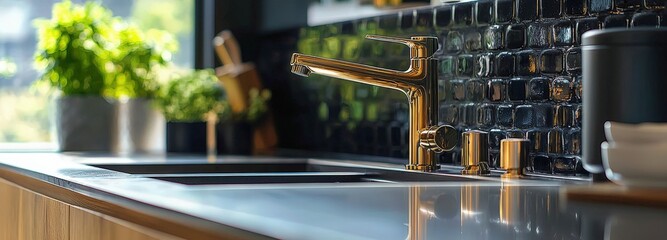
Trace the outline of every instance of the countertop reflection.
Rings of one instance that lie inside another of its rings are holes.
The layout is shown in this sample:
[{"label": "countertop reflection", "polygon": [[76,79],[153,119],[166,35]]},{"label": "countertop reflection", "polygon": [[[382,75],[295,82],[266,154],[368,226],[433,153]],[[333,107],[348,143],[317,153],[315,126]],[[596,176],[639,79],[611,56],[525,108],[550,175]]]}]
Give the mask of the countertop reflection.
[{"label": "countertop reflection", "polygon": [[0,167],[59,185],[72,190],[119,196],[143,204],[160,207],[165,211],[184,213],[190,216],[280,239],[659,239],[667,236],[667,210],[663,209],[597,203],[567,202],[558,195],[564,182],[523,180],[499,181],[404,183],[354,183],[286,184],[227,186],[188,186],[144,178],[91,167],[79,163],[82,157],[67,157],[57,154],[0,154]]}]

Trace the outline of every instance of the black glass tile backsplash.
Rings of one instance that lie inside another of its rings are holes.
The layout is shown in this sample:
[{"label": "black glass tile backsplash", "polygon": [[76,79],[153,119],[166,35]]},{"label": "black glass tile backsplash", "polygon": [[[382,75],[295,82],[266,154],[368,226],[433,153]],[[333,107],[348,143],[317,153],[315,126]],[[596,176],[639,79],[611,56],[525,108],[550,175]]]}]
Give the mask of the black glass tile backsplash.
[{"label": "black glass tile backsplash", "polygon": [[515,5],[514,0],[495,0],[495,18],[494,18],[496,23],[508,23],[514,20],[515,12]]},{"label": "black glass tile backsplash", "polygon": [[505,34],[505,39],[506,47],[509,49],[519,49],[524,47],[525,45],[526,33],[526,29],[525,25],[521,24],[508,25]]},{"label": "black glass tile backsplash", "polygon": [[520,21],[532,21],[537,19],[539,12],[539,0],[516,0],[517,18]]},{"label": "black glass tile backsplash", "polygon": [[[273,41],[271,55],[267,55],[263,76],[274,91],[274,106],[281,147],[330,152],[337,152],[407,158],[407,133],[408,113],[407,98],[400,92],[314,75],[306,79],[289,73],[289,55],[294,52],[355,62],[392,69],[406,69],[409,64],[407,48],[400,45],[364,40],[364,35],[371,34],[405,37],[416,35],[430,35],[440,37],[440,50],[435,54],[439,61],[439,123],[453,125],[460,132],[477,129],[489,132],[490,164],[497,169],[500,140],[509,137],[530,138],[532,148],[531,159],[528,165],[530,171],[549,174],[587,174],[581,164],[581,35],[587,31],[600,28],[651,27],[666,27],[665,0],[482,0],[405,10],[392,14],[321,26],[300,29],[295,48],[279,48]],[[439,160],[441,164],[459,165],[461,155],[459,147],[453,151],[440,154]]]},{"label": "black glass tile backsplash", "polygon": [[[561,0],[540,0],[540,8],[539,10],[541,14],[541,18],[545,19],[556,18],[560,17],[561,13]],[[609,0],[607,1],[611,1],[613,0]]]}]

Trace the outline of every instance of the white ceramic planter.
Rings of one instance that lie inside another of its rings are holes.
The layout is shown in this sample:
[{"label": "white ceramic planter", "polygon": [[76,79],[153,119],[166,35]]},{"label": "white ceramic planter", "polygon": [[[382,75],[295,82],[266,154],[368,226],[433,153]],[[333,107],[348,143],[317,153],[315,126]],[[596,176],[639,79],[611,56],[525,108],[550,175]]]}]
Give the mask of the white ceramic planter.
[{"label": "white ceramic planter", "polygon": [[61,151],[112,152],[118,148],[118,110],[116,104],[98,96],[65,96],[57,99],[56,108],[56,129],[60,152]]},{"label": "white ceramic planter", "polygon": [[125,103],[126,107],[126,111],[124,111],[127,121],[127,133],[129,144],[129,151],[135,153],[160,153],[165,151],[165,136],[166,122],[162,114],[151,106],[151,100],[140,98],[138,99],[130,99]]}]

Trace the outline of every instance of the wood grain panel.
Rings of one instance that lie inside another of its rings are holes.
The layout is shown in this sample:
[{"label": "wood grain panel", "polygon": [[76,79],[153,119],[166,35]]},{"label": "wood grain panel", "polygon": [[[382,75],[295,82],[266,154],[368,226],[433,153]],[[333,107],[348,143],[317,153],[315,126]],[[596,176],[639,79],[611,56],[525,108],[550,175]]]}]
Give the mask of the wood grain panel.
[{"label": "wood grain panel", "polygon": [[74,206],[43,196],[0,179],[0,240],[64,239],[79,240],[113,239],[134,240],[143,240],[164,239],[171,240],[182,239],[128,222]]},{"label": "wood grain panel", "polygon": [[9,193],[10,192],[8,184],[0,179],[0,240],[8,239],[10,237],[9,235],[8,216],[9,207],[8,205],[11,201]]},{"label": "wood grain panel", "polygon": [[68,205],[55,200],[46,197],[46,225],[47,239],[56,240],[65,240],[69,239],[69,207]]},{"label": "wood grain panel", "polygon": [[35,199],[35,195],[26,190],[22,189],[20,190],[19,213],[19,221],[18,238],[21,239],[31,240],[35,239],[34,232],[31,230],[35,228],[34,214],[35,210],[34,207]]},{"label": "wood grain panel", "polygon": [[69,211],[69,232],[70,240],[82,240],[101,239],[102,235],[102,216],[98,213],[92,212],[87,210],[72,206],[70,206]]},{"label": "wood grain panel", "polygon": [[[37,194],[36,201],[36,219],[47,219],[47,234],[57,234],[56,229],[67,230],[56,236],[42,236],[36,235],[38,239],[61,239],[69,234],[68,221],[48,218],[54,214],[64,213],[65,218],[69,219],[68,205],[75,206],[99,213],[104,216],[108,216],[135,224],[139,224],[145,229],[166,234],[186,239],[274,239],[269,237],[232,227],[196,218],[184,217],[180,214],[163,210],[159,210],[143,206],[135,206],[121,205],[114,202],[113,198],[97,198],[61,187],[47,182],[6,169],[0,168],[0,180],[10,184],[14,183],[19,186]],[[0,230],[6,229],[5,216],[9,216],[0,208]],[[0,231],[0,240],[7,239],[17,239],[8,231]],[[54,202],[67,204],[60,208],[52,206]],[[15,206],[14,209],[18,209],[18,202],[14,205],[8,202],[7,206]],[[18,218],[14,218],[14,225],[18,222]],[[3,201],[0,205],[1,207],[8,201]],[[45,211],[39,210],[42,205]],[[0,194],[1,199],[6,194]],[[39,216],[42,211],[45,216]],[[12,238],[2,238],[6,235]],[[41,200],[45,204],[38,204]]]},{"label": "wood grain panel", "polygon": [[19,230],[18,235],[19,239],[31,240],[35,239],[35,232],[33,228],[35,224],[35,194],[22,188],[19,193]]},{"label": "wood grain panel", "polygon": [[156,240],[160,239],[169,240],[181,239],[146,228],[118,219],[106,216],[104,216],[102,220],[102,240],[114,240],[118,239],[137,240]]},{"label": "wood grain panel", "polygon": [[46,212],[47,207],[46,205],[47,199],[46,197],[35,193],[31,191],[31,193],[35,194],[35,211],[34,215],[35,223],[35,239],[39,240],[43,239],[47,239],[47,210]]},{"label": "wood grain panel", "polygon": [[5,239],[11,240],[18,239],[19,213],[20,189],[16,186],[8,182],[0,180],[0,239],[4,240]]},{"label": "wood grain panel", "polygon": [[46,233],[45,203],[43,199],[44,197],[38,195],[33,192],[20,188],[19,215],[19,226],[18,235],[19,239],[32,240],[36,240],[45,239]]}]

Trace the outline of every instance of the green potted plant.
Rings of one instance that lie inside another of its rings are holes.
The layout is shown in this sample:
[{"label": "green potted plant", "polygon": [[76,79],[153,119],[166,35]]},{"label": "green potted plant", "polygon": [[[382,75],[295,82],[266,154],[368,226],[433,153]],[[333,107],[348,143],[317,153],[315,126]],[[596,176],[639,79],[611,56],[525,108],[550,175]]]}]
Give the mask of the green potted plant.
[{"label": "green potted plant", "polygon": [[114,97],[122,99],[126,115],[127,131],[132,152],[154,152],[163,149],[160,140],[164,135],[164,118],[158,111],[151,107],[150,101],[154,98],[158,85],[157,72],[162,69],[170,63],[170,57],[177,48],[177,44],[172,35],[164,31],[152,29],[145,32],[133,25],[125,23],[118,27],[116,47],[113,52],[114,66],[110,89],[113,93]]},{"label": "green potted plant", "polygon": [[52,19],[40,19],[35,21],[38,34],[38,42],[35,58],[35,65],[43,71],[40,83],[48,85],[59,92],[56,102],[56,126],[61,151],[109,151],[113,149],[117,131],[116,108],[113,102],[108,101],[105,97],[111,97],[106,93],[110,71],[108,67],[113,64],[111,45],[116,34],[112,26],[118,19],[113,17],[110,11],[95,2],[88,2],[84,5],[72,4],[69,0],[53,5]]},{"label": "green potted plant", "polygon": [[154,102],[164,115],[167,121],[166,134],[166,144],[167,152],[206,153],[206,124],[207,114],[213,114],[222,115],[221,117],[225,118],[225,94],[212,70],[196,70],[191,73],[172,79],[158,89],[155,95]]}]

